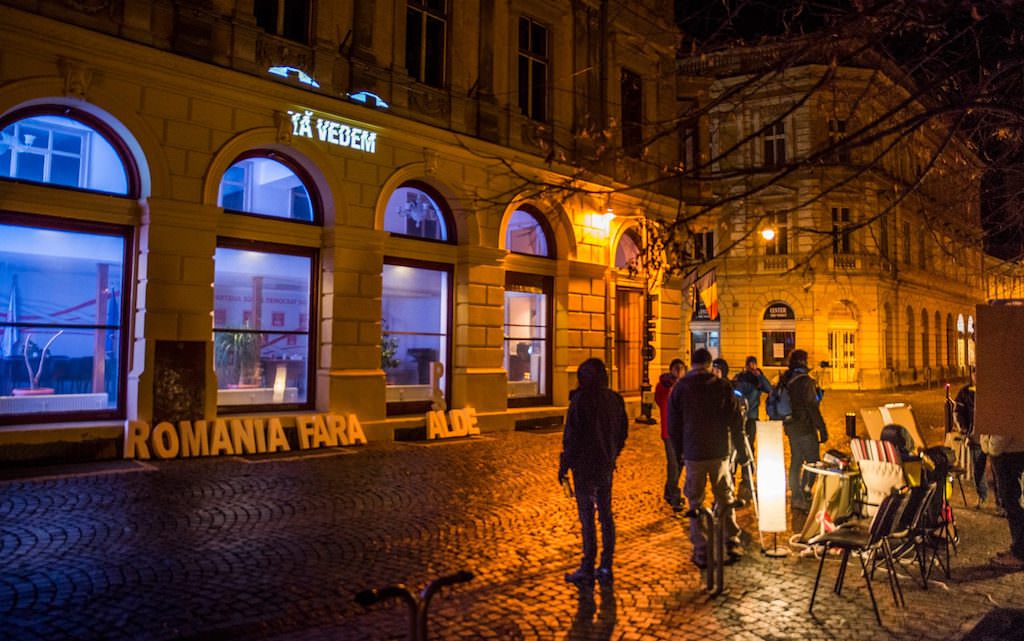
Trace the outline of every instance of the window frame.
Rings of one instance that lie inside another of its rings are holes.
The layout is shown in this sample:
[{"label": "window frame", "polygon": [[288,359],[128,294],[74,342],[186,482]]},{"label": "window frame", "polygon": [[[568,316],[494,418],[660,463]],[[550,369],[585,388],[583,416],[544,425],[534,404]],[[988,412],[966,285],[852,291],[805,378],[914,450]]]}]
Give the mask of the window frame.
[{"label": "window frame", "polygon": [[[545,344],[544,363],[545,389],[541,394],[525,397],[517,397],[507,396],[507,407],[523,407],[543,405],[550,405],[552,401],[553,371],[554,310],[554,276],[511,271],[507,271],[505,277],[505,295],[507,296],[509,285],[535,286],[542,290],[546,298],[545,312],[547,321],[545,327],[546,336],[543,340]],[[508,347],[510,340],[506,334],[503,338],[503,352],[505,356],[509,356]],[[508,324],[503,321],[503,333],[508,331]]]},{"label": "window frame", "polygon": [[410,239],[419,242],[427,242],[448,245],[458,245],[457,229],[454,223],[455,219],[448,205],[447,199],[442,196],[436,189],[427,183],[417,180],[409,180],[395,187],[388,196],[388,201],[398,189],[406,188],[419,190],[427,195],[435,204],[446,228],[446,239],[427,238],[388,230],[384,227],[387,222],[386,202],[385,207],[384,219],[382,223],[382,230],[396,238]]},{"label": "window frame", "polygon": [[[319,191],[315,187],[312,177],[301,165],[289,156],[270,149],[259,148],[245,151],[237,156],[228,166],[222,174],[218,183],[218,204],[221,199],[221,190],[226,172],[242,161],[254,159],[266,159],[279,163],[291,171],[307,190],[312,211],[312,219],[308,221],[289,217],[232,209],[221,206],[224,213],[235,215],[250,216],[281,222],[317,226],[323,226],[323,206]],[[251,199],[251,194],[246,193],[246,197]],[[251,182],[247,176],[246,183]]]},{"label": "window frame", "polygon": [[[445,384],[443,392],[446,404],[450,408],[453,371],[452,364],[454,349],[453,326],[454,328],[455,299],[454,264],[444,263],[408,258],[392,255],[384,255],[383,265],[403,266],[418,269],[425,269],[447,273],[447,289],[445,302],[447,326],[440,328],[440,333],[448,338],[445,351]],[[385,413],[386,417],[424,414],[432,409],[432,400],[398,401],[389,402],[385,400]],[[381,278],[383,286],[383,268],[382,267]],[[385,389],[388,386],[385,375]],[[383,309],[380,316],[383,322]],[[382,288],[382,305],[383,303],[383,287]],[[384,331],[382,325],[381,338]]]},{"label": "window frame", "polygon": [[[430,1],[424,0],[406,0],[406,23],[405,49],[406,53],[405,68],[410,78],[421,84],[439,89],[446,88],[448,81],[449,37],[449,16],[451,8],[447,0],[442,0],[445,6],[442,13],[428,6]],[[437,70],[440,76],[439,82],[435,83],[428,81],[427,74],[428,69],[427,54],[429,49],[427,27],[430,18],[438,20],[442,23],[442,36],[441,49],[443,53]],[[410,32],[409,26],[412,11],[418,13],[418,30],[415,43],[410,40],[414,37]],[[414,44],[418,44],[417,67],[414,74],[410,68],[409,52]]]},{"label": "window frame", "polygon": [[832,254],[837,255],[848,254],[853,253],[853,232],[852,228],[853,224],[851,208],[842,206],[831,206],[832,232]]},{"label": "window frame", "polygon": [[785,123],[783,119],[770,122],[765,126],[762,135],[763,146],[762,150],[763,154],[763,166],[768,167],[781,167],[785,165],[787,161],[786,146],[786,138]]},{"label": "window frame", "polygon": [[[273,31],[269,30],[267,26],[259,24],[259,17],[257,13],[257,5],[261,0],[253,0],[253,16],[257,21],[257,25],[267,34],[305,45],[309,45],[312,39],[313,11],[313,3],[309,0],[270,0],[276,7],[274,14],[275,26]],[[290,34],[286,33],[286,25],[287,5],[300,2],[304,5],[305,13],[305,21],[304,38],[300,39],[295,38]]]},{"label": "window frame", "polygon": [[846,138],[848,121],[846,119],[834,118],[828,118],[828,132],[831,161],[837,163],[851,163],[851,152],[848,146],[843,144]]},{"label": "window frame", "polygon": [[768,211],[766,214],[766,220],[769,227],[775,230],[775,235],[771,240],[765,241],[765,256],[784,256],[789,255],[789,217],[788,212],[782,211]]},{"label": "window frame", "polygon": [[[516,72],[518,103],[521,114],[535,122],[546,123],[550,121],[550,95],[551,85],[550,81],[551,61],[550,54],[551,32],[548,26],[529,16],[520,15],[517,24],[517,65]],[[536,112],[536,91],[538,84],[534,73],[535,65],[543,65],[543,77],[539,87],[543,102],[540,117]],[[544,42],[544,55],[536,53],[533,36],[535,27],[543,30]],[[525,79],[526,95],[522,91],[524,80],[522,76],[522,64],[525,60],[527,70]],[[527,49],[522,48],[524,22],[527,30]]]},{"label": "window frame", "polygon": [[622,67],[620,71],[620,79],[621,139],[623,152],[625,156],[638,159],[643,157],[644,143],[643,127],[644,121],[643,78],[639,73],[633,71],[626,67]]},{"label": "window frame", "polygon": [[[126,417],[128,373],[132,365],[131,343],[133,336],[131,322],[135,299],[134,228],[130,226],[88,221],[82,221],[9,211],[0,209],[0,223],[40,229],[120,237],[124,244],[119,334],[118,347],[119,351],[117,385],[117,401],[114,407],[100,410],[84,410],[68,412],[53,412],[0,415],[0,425],[111,420],[122,420]],[[54,323],[19,323],[12,324],[18,328],[47,327],[63,327]],[[80,329],[106,329],[109,325],[68,325]]]},{"label": "window frame", "polygon": [[122,194],[86,188],[8,177],[0,177],[0,182],[4,181],[37,186],[129,199],[137,199],[141,197],[141,181],[138,165],[133,154],[124,141],[106,122],[88,112],[70,106],[54,104],[45,104],[17,110],[0,118],[0,131],[17,122],[30,118],[44,116],[62,117],[77,121],[90,128],[99,135],[111,146],[121,162],[126,178],[126,193]]},{"label": "window frame", "polygon": [[[553,230],[548,219],[535,208],[526,204],[517,207],[509,213],[504,240],[504,247],[509,253],[519,256],[527,256],[551,259],[556,256],[556,249],[554,245]],[[512,216],[517,212],[522,212],[532,217],[544,235],[545,244],[547,252],[544,254],[539,254],[516,251],[510,248],[508,234],[509,226]]]},{"label": "window frame", "polygon": [[[320,253],[318,248],[290,245],[232,237],[217,236],[215,249],[220,248],[275,254],[306,257],[310,259],[310,288],[306,333],[296,330],[283,331],[279,329],[242,330],[226,328],[218,329],[214,321],[211,325],[211,345],[216,345],[216,332],[221,331],[242,331],[246,333],[265,334],[303,335],[307,337],[306,397],[305,401],[294,403],[278,403],[243,405],[221,405],[217,398],[217,413],[226,415],[259,412],[283,412],[307,410],[315,408],[316,376],[317,361],[319,353],[319,338],[317,334],[317,324],[308,320],[319,318],[318,304],[321,287],[319,278],[320,268]],[[215,269],[213,287],[216,283],[216,271]],[[212,307],[216,309],[216,300]]]}]

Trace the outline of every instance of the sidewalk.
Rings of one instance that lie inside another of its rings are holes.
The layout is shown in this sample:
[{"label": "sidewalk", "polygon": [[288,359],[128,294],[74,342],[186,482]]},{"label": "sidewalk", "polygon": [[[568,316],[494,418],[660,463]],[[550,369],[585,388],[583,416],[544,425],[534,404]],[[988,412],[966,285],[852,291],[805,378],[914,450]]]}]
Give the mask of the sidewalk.
[{"label": "sidewalk", "polygon": [[[398,604],[362,609],[352,598],[361,589],[402,582],[418,589],[431,579],[465,568],[477,574],[473,582],[438,595],[431,610],[432,639],[851,639],[959,639],[994,607],[1024,607],[1024,573],[1006,573],[987,564],[993,553],[1008,546],[1007,524],[988,510],[965,509],[958,495],[953,501],[962,539],[951,582],[933,582],[927,591],[904,579],[907,610],[895,609],[881,576],[875,580],[884,626],[876,625],[862,579],[852,570],[841,598],[827,590],[839,563],[827,562],[813,617],[806,610],[818,563],[795,554],[780,560],[760,556],[756,541],[747,542],[747,558],[726,570],[727,594],[711,600],[700,589],[702,577],[690,563],[685,520],[674,518],[662,500],[663,452],[657,427],[633,426],[617,475],[614,500],[619,534],[614,591],[582,595],[561,577],[578,563],[579,541],[574,502],[564,497],[555,479],[561,433],[503,433],[450,443],[373,445],[330,455],[284,460],[246,459],[186,460],[143,465],[127,462],[69,468],[76,474],[0,482],[0,638],[11,639],[275,640],[284,641],[404,639],[406,610]],[[855,403],[877,404],[880,395],[830,392],[825,404],[834,441],[842,431],[841,415]],[[749,509],[741,511],[741,525],[756,539],[756,527]],[[911,396],[921,415],[929,415],[929,396]]]}]

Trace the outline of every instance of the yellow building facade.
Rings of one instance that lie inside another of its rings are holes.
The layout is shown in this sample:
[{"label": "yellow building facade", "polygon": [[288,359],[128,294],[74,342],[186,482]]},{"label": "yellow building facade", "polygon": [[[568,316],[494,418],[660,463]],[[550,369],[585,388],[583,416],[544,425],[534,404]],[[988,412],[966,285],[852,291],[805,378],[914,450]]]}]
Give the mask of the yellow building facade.
[{"label": "yellow building facade", "polygon": [[[84,430],[88,439],[136,423],[277,417],[288,428],[306,414],[355,416],[369,441],[416,435],[430,409],[472,409],[482,431],[561,422],[578,363],[593,355],[609,362],[615,387],[639,400],[645,284],[624,268],[642,243],[643,217],[668,218],[680,208],[680,190],[628,188],[661,175],[678,155],[677,138],[653,136],[652,125],[677,110],[669,3],[633,3],[609,16],[587,2],[264,2],[217,0],[206,8],[129,0],[95,9],[61,2],[0,2],[0,129],[5,133],[0,165],[0,295],[4,302],[0,421],[7,433],[36,426]],[[671,359],[681,348],[682,290],[654,286],[657,359]]]}]

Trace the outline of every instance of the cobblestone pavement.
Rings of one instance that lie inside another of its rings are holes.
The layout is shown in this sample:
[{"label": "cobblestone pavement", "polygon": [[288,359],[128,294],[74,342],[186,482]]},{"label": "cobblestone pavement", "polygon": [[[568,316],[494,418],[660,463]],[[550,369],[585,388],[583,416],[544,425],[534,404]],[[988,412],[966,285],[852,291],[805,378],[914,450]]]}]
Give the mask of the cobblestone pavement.
[{"label": "cobblestone pavement", "polygon": [[[814,615],[806,611],[817,562],[797,555],[772,560],[757,553],[756,524],[746,509],[740,522],[752,537],[745,560],[726,569],[727,594],[711,599],[701,589],[701,577],[690,563],[684,520],[673,518],[661,499],[663,452],[657,428],[635,426],[621,460],[614,498],[619,534],[614,590],[581,593],[561,579],[578,561],[578,529],[573,501],[564,497],[555,479],[560,433],[506,433],[441,444],[383,444],[327,455],[248,461],[238,458],[141,464],[129,462],[81,465],[44,476],[0,482],[0,639],[272,640],[277,641],[403,639],[407,614],[399,603],[363,609],[352,601],[355,591],[398,581],[419,587],[432,578],[464,568],[477,573],[474,582],[441,592],[431,610],[431,633],[434,639],[850,639],[958,639],[992,608],[1024,606],[1024,573],[1006,573],[987,565],[992,553],[1009,545],[1006,524],[989,510],[966,509],[955,499],[962,541],[951,581],[933,582],[926,591],[905,578],[907,609],[894,607],[882,575],[875,580],[884,626],[875,623],[862,579],[852,570],[842,597],[828,590],[838,562],[828,560]],[[842,411],[878,401],[879,395],[831,392],[825,400],[835,445],[842,445]],[[941,425],[941,391],[908,394],[925,425]]]}]

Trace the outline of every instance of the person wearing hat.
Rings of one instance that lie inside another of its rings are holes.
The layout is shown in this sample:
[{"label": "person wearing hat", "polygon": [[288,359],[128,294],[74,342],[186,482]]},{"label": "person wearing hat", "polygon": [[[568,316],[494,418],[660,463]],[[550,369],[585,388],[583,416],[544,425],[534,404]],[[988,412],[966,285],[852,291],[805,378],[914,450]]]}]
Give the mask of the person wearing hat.
[{"label": "person wearing hat", "polygon": [[810,509],[811,499],[810,489],[813,483],[813,475],[802,471],[803,463],[814,463],[820,461],[820,445],[828,440],[827,427],[820,411],[818,391],[815,380],[809,376],[808,355],[805,350],[797,349],[791,352],[788,362],[788,368],[780,377],[778,388],[787,388],[793,412],[784,421],[784,430],[789,442],[791,457],[789,472],[789,486],[791,494],[791,505],[794,509],[806,512]]}]

